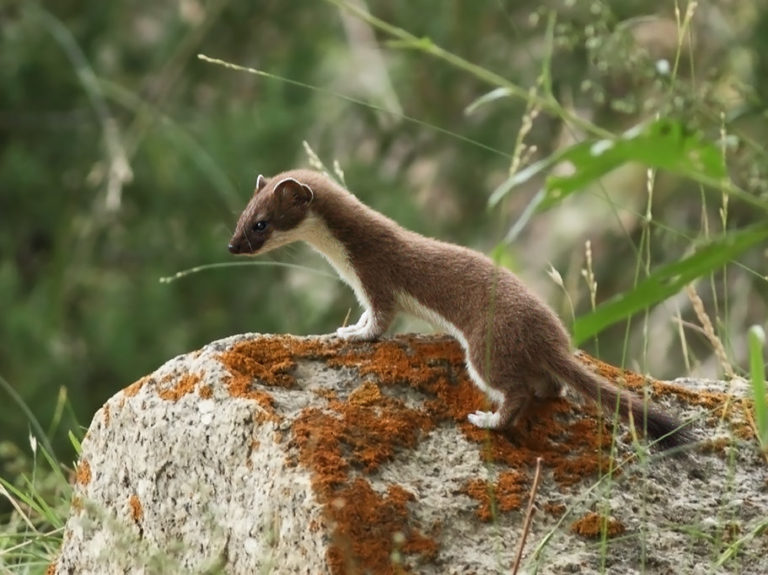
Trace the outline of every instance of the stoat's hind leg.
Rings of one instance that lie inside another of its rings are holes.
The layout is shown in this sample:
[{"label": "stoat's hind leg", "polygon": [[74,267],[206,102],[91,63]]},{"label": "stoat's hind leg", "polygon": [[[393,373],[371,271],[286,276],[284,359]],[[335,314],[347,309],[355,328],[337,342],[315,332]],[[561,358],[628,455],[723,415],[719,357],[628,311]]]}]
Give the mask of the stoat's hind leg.
[{"label": "stoat's hind leg", "polygon": [[558,380],[546,373],[542,378],[534,383],[533,387],[533,391],[536,398],[544,399],[564,397],[566,389],[565,385]]},{"label": "stoat's hind leg", "polygon": [[494,412],[478,411],[468,415],[468,419],[471,423],[480,428],[491,429],[500,429],[515,425],[518,419],[523,415],[531,400],[531,396],[527,389],[522,388],[518,390],[510,391],[505,393],[503,402],[500,408]]}]

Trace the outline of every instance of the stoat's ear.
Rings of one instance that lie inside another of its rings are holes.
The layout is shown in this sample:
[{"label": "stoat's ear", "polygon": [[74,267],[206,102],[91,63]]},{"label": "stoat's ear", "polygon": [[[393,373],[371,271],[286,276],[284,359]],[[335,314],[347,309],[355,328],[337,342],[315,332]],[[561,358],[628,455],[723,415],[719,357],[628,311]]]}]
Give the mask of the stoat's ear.
[{"label": "stoat's ear", "polygon": [[287,177],[277,183],[273,191],[280,199],[289,201],[297,205],[303,205],[308,206],[314,199],[314,191],[308,186],[291,177]]},{"label": "stoat's ear", "polygon": [[267,180],[265,179],[263,175],[259,174],[257,178],[256,183],[255,192],[258,192],[262,190],[267,184]]}]

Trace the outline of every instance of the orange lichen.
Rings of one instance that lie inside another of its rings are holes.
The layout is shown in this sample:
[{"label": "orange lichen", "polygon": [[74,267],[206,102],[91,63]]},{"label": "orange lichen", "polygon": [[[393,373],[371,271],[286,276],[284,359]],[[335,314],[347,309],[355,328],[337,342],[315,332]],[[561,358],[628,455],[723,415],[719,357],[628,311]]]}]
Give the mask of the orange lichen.
[{"label": "orange lichen", "polygon": [[662,382],[633,372],[616,367],[601,361],[583,352],[578,352],[577,357],[588,367],[614,383],[640,394],[646,389],[650,392],[651,399],[666,396],[673,396],[690,405],[701,406],[710,412],[709,421],[714,424],[724,420],[731,424],[736,435],[745,439],[755,439],[755,429],[751,422],[751,414],[754,408],[753,403],[750,399],[742,398],[735,398],[726,392],[693,390],[678,384]]},{"label": "orange lichen", "polygon": [[730,437],[722,436],[721,437],[711,438],[704,441],[700,447],[701,451],[705,453],[723,453],[733,441]]},{"label": "orange lichen", "polygon": [[213,390],[212,386],[208,385],[204,385],[199,388],[198,393],[199,396],[204,399],[208,399],[212,397],[213,395]]},{"label": "orange lichen", "polygon": [[90,465],[88,461],[82,458],[79,462],[75,471],[75,477],[76,483],[82,485],[86,485],[90,483],[92,477]]},{"label": "orange lichen", "polygon": [[[263,410],[253,412],[252,419],[256,427],[268,422],[277,424],[281,419],[275,412],[272,406],[272,399],[269,394],[252,392],[248,397],[257,401],[263,408]],[[277,432],[275,433],[276,441],[278,441],[277,437]]]},{"label": "orange lichen", "polygon": [[625,532],[625,528],[623,524],[613,517],[607,517],[594,512],[589,512],[586,515],[572,523],[570,528],[573,533],[589,538],[601,538],[603,533],[609,538],[619,535]]},{"label": "orange lichen", "polygon": [[727,521],[723,527],[723,540],[726,542],[733,542],[739,539],[743,533],[742,526],[736,521]]},{"label": "orange lichen", "polygon": [[413,526],[413,520],[409,518],[407,504],[414,499],[413,494],[396,485],[390,485],[385,494],[377,493],[365,479],[358,477],[336,492],[328,507],[336,526],[332,536],[332,544],[328,553],[329,566],[333,573],[370,573],[385,574],[403,572],[392,561],[393,551],[398,550],[402,555],[415,556],[424,562],[435,558],[438,547],[434,539],[426,536]]},{"label": "orange lichen", "polygon": [[[558,482],[568,485],[599,471],[604,459],[603,448],[610,444],[610,435],[604,425],[593,418],[595,409],[574,406],[563,400],[534,403],[518,428],[502,433],[478,429],[466,421],[468,412],[487,407],[486,399],[465,374],[463,351],[454,340],[447,338],[426,339],[407,336],[363,346],[345,343],[331,348],[303,344],[294,356],[297,361],[306,355],[323,357],[329,366],[354,367],[361,377],[369,378],[344,400],[332,394],[326,394],[330,411],[313,408],[305,410],[293,424],[294,437],[300,451],[300,462],[313,471],[313,485],[328,503],[348,484],[353,470],[361,468],[364,473],[372,472],[398,449],[413,448],[424,431],[445,420],[457,421],[467,439],[478,444],[484,459],[514,467],[515,471],[503,471],[494,487],[498,499],[497,510],[502,513],[518,508],[529,482],[527,470],[534,466],[540,454]],[[381,387],[407,384],[424,394],[423,410],[411,409],[383,392]],[[467,487],[481,503],[477,515],[490,517],[490,508],[487,484],[471,484]],[[357,547],[351,544],[330,554],[339,570],[344,570],[339,558],[353,552],[350,560],[368,566],[354,551]],[[338,517],[333,505],[327,504],[330,523],[343,531],[343,517]],[[403,554],[410,547],[406,545],[398,549]]]},{"label": "orange lichen", "polygon": [[102,409],[102,411],[104,422],[105,427],[108,427],[110,423],[111,414],[110,412],[110,408],[109,404],[105,404]]},{"label": "orange lichen", "polygon": [[[198,383],[201,379],[200,375],[192,373],[187,373],[176,379],[175,384],[170,387],[158,391],[158,396],[163,399],[169,401],[177,401],[182,397],[194,391]],[[174,380],[174,376],[166,376],[161,383],[168,383]]]},{"label": "orange lichen", "polygon": [[495,484],[482,479],[473,479],[467,482],[463,492],[479,502],[479,506],[476,510],[477,517],[483,521],[491,521],[499,511],[504,512],[515,510],[520,508],[527,481],[525,474],[515,471],[505,471],[500,473]]},{"label": "orange lichen", "polygon": [[409,408],[400,400],[382,394],[378,399],[369,398],[369,403],[363,404],[336,400],[329,403],[332,413],[316,408],[305,409],[293,423],[293,434],[300,451],[300,461],[315,472],[314,485],[320,493],[328,493],[345,482],[350,464],[369,473],[374,471],[384,462],[390,459],[398,448],[413,448],[422,432],[432,428],[432,424],[424,413]]},{"label": "orange lichen", "polygon": [[74,496],[71,503],[71,510],[72,514],[76,514],[83,510],[83,503],[81,498],[77,496]]},{"label": "orange lichen", "polygon": [[[414,448],[425,432],[442,422],[455,420],[468,440],[477,444],[483,458],[515,469],[501,472],[493,490],[500,494],[498,512],[516,510],[529,483],[529,471],[541,455],[557,481],[566,486],[600,470],[607,462],[603,449],[610,444],[610,433],[603,422],[594,418],[595,408],[575,406],[564,400],[535,402],[517,428],[501,433],[478,429],[467,422],[467,413],[488,407],[486,398],[469,379],[464,368],[464,355],[459,345],[450,338],[425,338],[409,336],[367,344],[283,336],[241,342],[219,356],[232,378],[226,383],[232,396],[255,398],[272,409],[271,398],[264,387],[275,386],[292,387],[295,383],[293,372],[298,360],[321,359],[329,366],[354,368],[364,381],[344,399],[335,392],[315,392],[326,401],[326,408],[306,408],[292,424],[292,440],[298,448],[299,462],[311,470],[313,487],[322,502],[335,538],[328,557],[336,572],[343,572],[350,565],[387,565],[391,571],[392,538],[385,538],[375,544],[365,535],[372,527],[347,514],[373,504],[367,511],[392,518],[393,523],[379,527],[391,533],[406,533],[406,541],[395,550],[401,554],[436,552],[436,543],[428,538],[414,535],[402,510],[391,496],[365,497],[364,489],[373,489],[359,473],[370,474],[401,450]],[[423,409],[411,409],[403,402],[386,394],[385,386],[408,385],[424,395]],[[478,515],[488,515],[487,485],[468,485],[481,503]],[[337,504],[342,499],[348,502],[344,513]]]},{"label": "orange lichen", "polygon": [[342,453],[342,440],[345,430],[339,423],[338,418],[319,409],[310,408],[303,411],[292,427],[294,439],[299,448],[300,454],[300,461],[313,472],[313,483],[316,490],[327,499],[334,489],[346,482],[349,465]]},{"label": "orange lichen", "polygon": [[334,400],[338,399],[338,395],[335,390],[327,389],[316,389],[312,392],[319,397],[323,398],[327,400]]},{"label": "orange lichen", "polygon": [[[367,380],[350,393],[347,399],[340,399],[333,394],[327,396],[327,409],[309,408],[304,410],[293,424],[293,440],[299,449],[299,462],[311,470],[314,490],[323,503],[328,526],[332,526],[332,544],[328,552],[329,564],[333,573],[367,571],[377,573],[392,573],[400,569],[393,563],[393,552],[420,560],[430,560],[437,552],[437,543],[414,526],[406,505],[414,496],[398,485],[390,485],[385,495],[375,492],[367,479],[355,471],[371,474],[402,449],[412,449],[434,424],[426,412],[410,408],[402,401],[385,394],[379,386]],[[367,354],[355,355],[345,348],[336,356],[327,360],[338,365],[357,365],[362,373],[371,367]],[[389,363],[389,381],[407,381],[402,376],[408,373],[407,361],[401,357],[398,364]],[[379,355],[379,360],[388,361],[394,359],[390,353],[385,360]]]},{"label": "orange lichen", "polygon": [[145,384],[146,384],[153,378],[149,375],[141,378],[132,384],[123,389],[124,396],[131,397],[135,396]]},{"label": "orange lichen", "polygon": [[45,575],[52,575],[56,574],[57,569],[55,561],[54,563],[50,563],[47,567],[45,573]]},{"label": "orange lichen", "polygon": [[566,511],[566,506],[562,503],[547,502],[542,507],[545,512],[555,517],[560,517]]},{"label": "orange lichen", "polygon": [[328,345],[310,340],[301,340],[286,335],[243,341],[233,346],[227,351],[218,355],[218,359],[230,373],[230,378],[224,382],[231,396],[253,399],[274,414],[272,397],[265,391],[256,389],[256,385],[267,386],[292,387],[296,381],[292,373],[298,358],[312,356],[314,349],[319,350]]},{"label": "orange lichen", "polygon": [[328,359],[329,365],[342,365],[356,367],[361,376],[373,375],[381,385],[405,384],[423,391],[428,391],[448,376],[453,380],[443,382],[447,384],[452,383],[463,371],[463,354],[457,343],[452,339],[444,338],[433,341],[426,341],[419,337],[405,336],[396,339],[383,341],[371,345],[371,352],[363,353],[347,348],[341,348],[338,354]]},{"label": "orange lichen", "polygon": [[382,395],[379,387],[368,380],[356,388],[349,394],[348,401],[353,404],[363,406],[372,404],[381,399]]},{"label": "orange lichen", "polygon": [[[468,412],[488,408],[487,400],[467,376],[462,348],[451,338],[407,336],[371,343],[353,343],[334,339],[281,336],[242,341],[218,356],[230,375],[226,383],[230,395],[255,399],[276,417],[268,387],[294,387],[296,365],[303,360],[322,360],[327,366],[354,369],[362,383],[347,394],[329,390],[313,390],[325,405],[304,409],[292,424],[291,440],[298,456],[290,456],[289,465],[301,464],[311,470],[313,490],[324,507],[323,524],[332,531],[328,560],[334,573],[365,571],[383,573],[403,571],[392,557],[427,561],[437,553],[437,542],[424,534],[409,515],[408,505],[413,496],[399,485],[389,485],[385,493],[376,492],[367,478],[400,451],[413,449],[432,427],[454,420],[468,441],[476,444],[482,459],[503,467],[492,487],[480,479],[468,483],[465,491],[479,501],[478,516],[489,519],[491,511],[489,488],[493,491],[498,514],[517,509],[530,485],[529,477],[538,457],[543,457],[543,469],[565,487],[609,468],[610,423],[593,404],[574,404],[562,399],[533,402],[515,428],[502,432],[479,429],[467,422]],[[386,387],[407,385],[424,397],[419,410],[389,395]],[[604,376],[633,390],[647,384],[646,379],[627,371],[603,372]],[[678,392],[674,387],[653,383],[653,393]],[[562,504],[545,504],[547,512],[558,515],[564,511]],[[691,401],[699,395],[681,389],[680,399]],[[581,357],[586,364],[603,369],[588,357]],[[434,534],[440,527],[431,524],[425,531]],[[612,534],[621,527],[609,523]]]},{"label": "orange lichen", "polygon": [[410,335],[373,344],[373,353],[353,353],[345,347],[340,348],[338,354],[327,359],[329,365],[356,366],[362,376],[375,376],[381,385],[407,384],[426,394],[425,409],[435,423],[449,419],[458,422],[466,438],[481,445],[484,460],[505,463],[517,469],[532,468],[539,454],[544,457],[544,465],[552,468],[555,479],[562,484],[569,485],[577,482],[586,476],[600,471],[604,461],[602,448],[610,446],[610,432],[602,421],[594,417],[597,412],[593,406],[576,406],[564,400],[534,402],[518,426],[504,433],[492,432],[476,428],[466,421],[467,414],[478,409],[487,409],[487,400],[467,376],[464,366],[464,354],[457,342],[450,338],[421,338]]},{"label": "orange lichen", "polygon": [[143,518],[143,508],[139,498],[136,494],[132,494],[129,499],[130,515],[134,522],[139,523]]},{"label": "orange lichen", "polygon": [[253,388],[252,379],[240,375],[235,375],[227,379],[222,381],[226,385],[231,396],[241,398],[252,399],[256,401],[271,413],[274,414],[273,406],[274,402],[272,396],[267,392]]},{"label": "orange lichen", "polygon": [[554,479],[563,486],[573,485],[585,477],[600,472],[607,467],[608,461],[605,449],[610,446],[610,432],[595,414],[593,406],[576,406],[563,399],[532,402],[527,412],[517,426],[503,432],[493,432],[477,428],[468,423],[462,423],[462,430],[467,438],[481,446],[481,456],[485,461],[505,464],[515,469],[529,469],[535,467],[537,457],[542,457],[542,467],[551,470]]},{"label": "orange lichen", "polygon": [[274,337],[243,341],[235,345],[227,351],[217,357],[231,374],[257,380],[259,384],[266,386],[292,387],[295,382],[292,372],[296,364],[296,359],[312,355],[313,350],[318,350],[324,345],[319,342],[315,343],[310,340],[301,341],[296,338],[287,336]]}]

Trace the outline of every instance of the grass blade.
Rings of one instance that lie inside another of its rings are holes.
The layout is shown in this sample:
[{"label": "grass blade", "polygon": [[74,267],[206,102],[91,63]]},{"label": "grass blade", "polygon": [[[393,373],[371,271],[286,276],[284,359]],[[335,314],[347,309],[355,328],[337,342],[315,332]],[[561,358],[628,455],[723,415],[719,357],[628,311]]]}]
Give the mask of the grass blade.
[{"label": "grass blade", "polygon": [[751,380],[754,397],[754,408],[758,439],[763,450],[768,449],[768,408],[766,395],[765,374],[765,368],[763,350],[765,343],[765,333],[762,327],[755,325],[750,328],[748,338]]},{"label": "grass blade", "polygon": [[657,303],[673,295],[688,283],[727,264],[734,258],[746,250],[768,239],[768,226],[761,224],[732,233],[708,243],[691,256],[659,268],[633,289],[597,306],[595,310],[576,319],[572,329],[574,344],[579,345],[605,328]]},{"label": "grass blade", "polygon": [[21,397],[11,385],[0,375],[0,389],[4,389],[6,392],[17,405],[24,414],[36,434],[36,439],[40,441],[43,447],[58,465],[53,448],[41,425],[30,409]]}]

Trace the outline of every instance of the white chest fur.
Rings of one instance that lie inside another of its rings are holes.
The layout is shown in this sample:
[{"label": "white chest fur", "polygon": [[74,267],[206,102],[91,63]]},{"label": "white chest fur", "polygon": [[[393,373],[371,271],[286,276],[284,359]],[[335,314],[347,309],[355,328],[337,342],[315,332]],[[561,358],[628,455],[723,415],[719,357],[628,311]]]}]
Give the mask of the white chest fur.
[{"label": "white chest fur", "polygon": [[348,253],[343,244],[334,237],[323,220],[315,215],[311,214],[296,228],[299,238],[305,241],[314,249],[323,255],[340,276],[353,290],[360,304],[367,310],[371,307],[370,303],[361,283],[360,279],[350,261]]}]

